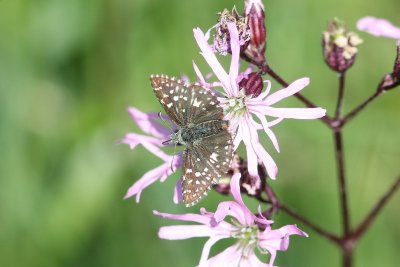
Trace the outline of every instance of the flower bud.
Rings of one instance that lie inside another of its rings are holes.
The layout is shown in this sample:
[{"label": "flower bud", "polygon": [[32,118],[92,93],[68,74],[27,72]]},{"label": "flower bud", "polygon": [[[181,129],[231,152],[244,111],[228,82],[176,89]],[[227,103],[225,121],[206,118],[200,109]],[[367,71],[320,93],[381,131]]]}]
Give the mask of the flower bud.
[{"label": "flower bud", "polygon": [[263,80],[260,74],[256,73],[257,72],[253,72],[247,75],[247,77],[242,79],[239,83],[239,87],[244,89],[247,96],[251,96],[255,97],[259,96],[262,91],[263,87]]},{"label": "flower bud", "polygon": [[261,0],[245,0],[245,17],[247,18],[247,22],[250,28],[250,42],[243,54],[249,61],[259,66],[264,65],[265,63],[266,37],[267,31],[265,25],[265,17],[264,8],[263,4]]},{"label": "flower bud", "polygon": [[400,85],[400,41],[398,41],[397,44],[397,54],[393,69],[393,73],[385,75],[382,80],[379,87],[379,90],[386,91],[394,88]]},{"label": "flower bud", "polygon": [[364,41],[356,34],[352,32],[348,32],[345,24],[337,19],[335,19],[328,23],[328,30],[323,33],[323,41],[322,41],[324,53],[324,57],[325,61],[330,68],[335,71],[342,73],[344,72],[353,65],[356,56],[358,52],[357,46]]},{"label": "flower bud", "polygon": [[400,81],[400,41],[397,41],[397,54],[395,62],[393,71],[393,75],[396,79]]},{"label": "flower bud", "polygon": [[239,42],[242,52],[246,48],[250,40],[250,29],[247,23],[247,19],[244,17],[238,14],[235,8],[233,8],[232,12],[226,9],[218,14],[219,16],[218,23],[212,28],[215,28],[214,40],[213,49],[217,52],[222,55],[226,55],[227,53],[231,53],[229,32],[227,24],[229,22],[233,22],[237,27],[239,34]]},{"label": "flower bud", "polygon": [[235,173],[240,172],[241,176],[240,183],[241,191],[251,196],[260,196],[264,190],[266,183],[265,179],[266,175],[266,171],[264,167],[259,164],[258,167],[259,176],[257,177],[251,176],[248,172],[247,162],[241,158],[237,155],[235,155],[232,164],[231,169],[228,174],[229,176],[221,178],[218,184],[214,185],[214,189],[218,192],[225,195],[230,194],[230,184],[231,176]]},{"label": "flower bud", "polygon": [[230,188],[231,175],[229,176],[223,177],[219,179],[218,184],[214,184],[213,187],[214,190],[223,195],[231,195]]},{"label": "flower bud", "polygon": [[262,165],[258,164],[258,172],[259,176],[252,176],[248,173],[247,162],[243,161],[242,162],[241,166],[242,164],[241,172],[242,176],[240,181],[241,191],[251,196],[259,196],[264,192],[266,180],[265,178],[266,176],[266,171],[264,167]]}]

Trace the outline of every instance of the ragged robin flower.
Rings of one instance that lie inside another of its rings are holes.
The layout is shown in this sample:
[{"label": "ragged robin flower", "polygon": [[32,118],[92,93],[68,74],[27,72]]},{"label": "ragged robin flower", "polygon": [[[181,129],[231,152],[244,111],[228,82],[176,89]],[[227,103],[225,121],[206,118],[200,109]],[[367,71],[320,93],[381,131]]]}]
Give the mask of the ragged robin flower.
[{"label": "ragged robin flower", "polygon": [[[272,142],[276,150],[279,152],[279,148],[276,136],[270,128],[286,118],[305,119],[316,119],[324,116],[326,111],[321,108],[280,108],[272,107],[273,104],[300,91],[309,84],[309,78],[304,78],[297,80],[285,88],[271,94],[270,95],[271,83],[265,80],[266,88],[263,92],[248,95],[243,87],[239,86],[241,81],[247,74],[239,73],[240,47],[239,34],[235,23],[228,23],[228,28],[230,36],[230,42],[232,50],[232,57],[228,74],[219,62],[211,46],[208,44],[206,35],[199,29],[194,29],[194,35],[199,46],[202,55],[213,71],[219,82],[214,82],[212,86],[222,87],[223,91],[218,99],[225,111],[225,119],[229,120],[231,133],[235,136],[233,141],[235,151],[238,147],[242,140],[246,147],[249,174],[253,176],[258,176],[258,164],[260,160],[265,167],[270,178],[275,179],[278,170],[275,162],[259,141],[258,130],[264,130]],[[195,68],[200,81],[205,81],[199,70]],[[271,121],[267,120],[266,116],[273,117]]]},{"label": "ragged robin flower", "polygon": [[[272,267],[276,257],[277,251],[286,251],[289,246],[289,239],[290,235],[298,235],[307,237],[307,234],[299,229],[296,225],[287,225],[278,229],[273,230],[271,226],[273,222],[266,219],[260,214],[256,216],[245,206],[241,200],[239,186],[238,186],[240,175],[232,177],[232,191],[235,201],[226,201],[219,204],[215,213],[207,212],[203,207],[200,211],[200,214],[186,213],[188,214],[171,214],[154,211],[154,214],[168,219],[199,223],[198,224],[165,226],[160,228],[159,233],[159,237],[163,239],[174,240],[179,240],[197,237],[209,237],[208,241],[204,245],[199,264],[200,267],[213,266],[233,266]],[[236,242],[225,250],[210,258],[209,256],[211,248],[215,243],[223,239],[234,239]],[[256,254],[257,249],[263,255],[269,254],[269,260],[266,264],[258,258]]]}]

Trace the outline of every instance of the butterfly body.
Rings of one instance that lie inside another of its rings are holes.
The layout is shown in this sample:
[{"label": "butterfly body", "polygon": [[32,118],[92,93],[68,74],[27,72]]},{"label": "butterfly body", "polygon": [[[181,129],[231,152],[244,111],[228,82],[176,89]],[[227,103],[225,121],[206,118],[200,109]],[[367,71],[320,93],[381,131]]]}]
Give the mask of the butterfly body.
[{"label": "butterfly body", "polygon": [[155,93],[170,119],[177,125],[177,130],[170,135],[170,142],[175,145],[183,145],[186,147],[182,156],[183,160],[182,167],[183,171],[182,180],[182,189],[183,201],[187,206],[191,206],[197,203],[210,189],[213,184],[217,183],[219,178],[227,173],[229,169],[233,151],[231,135],[228,130],[229,126],[228,121],[223,120],[223,111],[219,104],[217,99],[210,91],[198,84],[187,84],[174,78],[163,75],[152,75],[150,79]]},{"label": "butterfly body", "polygon": [[194,125],[189,125],[188,127],[184,127],[180,128],[177,132],[172,134],[170,137],[171,141],[173,144],[189,146],[195,143],[200,141],[201,139],[210,137],[218,133],[227,129],[229,125],[227,121],[219,120],[213,120]]}]

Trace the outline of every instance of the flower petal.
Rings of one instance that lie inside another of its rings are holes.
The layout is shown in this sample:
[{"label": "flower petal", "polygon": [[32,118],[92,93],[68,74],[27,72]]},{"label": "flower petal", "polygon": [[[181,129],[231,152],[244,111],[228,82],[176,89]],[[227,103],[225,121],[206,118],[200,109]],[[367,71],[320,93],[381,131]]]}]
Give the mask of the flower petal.
[{"label": "flower petal", "polygon": [[259,205],[258,208],[258,215],[257,219],[258,223],[262,224],[266,226],[272,225],[271,224],[275,221],[269,220],[262,214],[261,205]]},{"label": "flower petal", "polygon": [[259,159],[262,161],[267,171],[268,176],[272,179],[275,180],[278,173],[278,168],[275,162],[271,156],[269,154],[263,147],[262,145],[258,143],[255,147],[255,150]]},{"label": "flower petal", "polygon": [[162,213],[155,210],[153,212],[154,215],[169,219],[174,220],[187,221],[200,223],[205,225],[209,225],[211,220],[210,221],[210,217],[203,215],[189,213],[185,214],[176,214]]},{"label": "flower petal", "polygon": [[161,145],[160,139],[148,136],[133,133],[129,133],[125,135],[123,139],[119,140],[118,143],[122,144],[126,144],[130,146],[131,149],[133,149],[139,144],[141,144],[145,142],[150,143],[156,145]]},{"label": "flower petal", "polygon": [[199,81],[200,81],[201,84],[206,84],[206,82],[203,75],[202,74],[198,67],[193,60],[192,63],[194,69]]},{"label": "flower petal", "polygon": [[182,197],[182,176],[177,182],[175,186],[174,192],[173,201],[175,204],[181,203],[183,198]]},{"label": "flower petal", "polygon": [[258,162],[255,145],[259,142],[259,141],[256,129],[250,125],[252,123],[251,122],[247,116],[244,120],[243,118],[242,121],[239,126],[239,131],[241,131],[242,138],[244,143],[246,147],[248,166],[248,171],[250,175],[257,177],[258,175]]},{"label": "flower petal", "polygon": [[265,106],[263,107],[257,108],[256,110],[264,115],[280,118],[302,119],[316,119],[325,116],[326,112],[326,110],[321,108],[277,108]]},{"label": "flower petal", "polygon": [[229,76],[228,75],[225,71],[222,66],[218,61],[214,53],[208,43],[205,37],[203,32],[198,28],[197,28],[193,30],[194,34],[194,36],[202,53],[201,53],[204,58],[212,69],[215,74],[216,75],[223,85],[224,89],[228,90],[228,94],[231,92]]},{"label": "flower petal", "polygon": [[139,144],[143,145],[148,151],[160,158],[164,161],[169,161],[171,157],[171,156],[164,153],[158,146],[158,145],[162,145],[161,144],[160,140],[152,137],[137,134],[133,133],[127,133],[123,139],[119,141],[120,143],[127,144],[129,145],[131,149],[133,149]]},{"label": "flower petal", "polygon": [[242,266],[242,260],[241,262],[242,257],[241,250],[238,246],[239,245],[234,245],[227,248],[221,252],[211,258],[205,263],[199,267],[206,267],[218,266],[231,267],[235,267]]},{"label": "flower petal", "polygon": [[238,81],[237,81],[239,69],[240,49],[239,38],[239,34],[236,25],[232,22],[228,22],[227,24],[228,30],[230,34],[230,39],[232,55],[229,74],[231,87],[232,88],[232,92],[235,96],[239,95]]},{"label": "flower petal", "polygon": [[309,78],[302,78],[297,80],[292,83],[287,87],[276,92],[267,97],[264,101],[265,105],[269,106],[300,91],[309,84]]},{"label": "flower petal", "polygon": [[203,267],[204,266],[208,266],[207,263],[207,259],[208,259],[211,248],[215,243],[224,238],[225,237],[213,237],[209,239],[205,244],[202,251],[201,258],[199,264],[199,266]]},{"label": "flower petal", "polygon": [[268,122],[268,127],[271,127],[281,122],[284,118],[279,118],[275,119],[271,121]]},{"label": "flower petal", "polygon": [[287,225],[276,230],[272,230],[268,226],[265,231],[259,234],[259,243],[260,247],[269,251],[276,250],[284,251],[288,249],[289,243],[289,235],[298,235],[308,237],[306,233],[302,231],[295,225]]},{"label": "flower petal", "polygon": [[[174,130],[168,128],[161,124],[156,121],[160,119],[160,114],[156,113],[145,113],[133,107],[129,107],[128,109],[128,113],[129,113],[131,117],[140,128],[143,132],[162,139],[168,137],[173,131]],[[161,119],[170,121],[170,119],[166,116],[162,116],[161,114]]]},{"label": "flower petal", "polygon": [[253,216],[247,208],[248,207],[244,208],[244,203],[238,204],[237,202],[231,201],[226,201],[220,203],[214,215],[214,220],[218,223],[224,220],[226,216],[231,216],[235,218],[243,225],[250,225],[254,222],[253,217]]},{"label": "flower petal", "polygon": [[241,221],[239,220],[239,216],[235,218],[237,218],[243,225],[250,225],[254,223],[254,221],[256,221],[262,224],[264,224],[268,225],[273,223],[273,221],[265,219],[263,216],[259,218],[252,213],[245,204],[242,198],[242,196],[240,190],[240,181],[241,175],[240,173],[236,173],[232,176],[230,185],[231,189],[231,192],[235,200],[241,207],[241,211],[239,211],[236,206],[235,210],[237,214],[243,214],[243,220]]},{"label": "flower petal", "polygon": [[253,250],[252,252],[254,253],[250,253],[247,258],[248,264],[249,267],[257,266],[258,267],[276,267],[269,264],[263,263],[265,262],[260,261],[254,252]]},{"label": "flower petal", "polygon": [[400,40],[400,28],[395,26],[387,20],[385,19],[376,18],[371,16],[366,16],[368,17],[361,18],[357,23],[357,28],[362,31],[364,31],[375,36],[380,36]]},{"label": "flower petal", "polygon": [[263,126],[264,130],[272,142],[275,148],[278,152],[280,152],[279,145],[277,139],[275,135],[269,127],[269,125],[265,117],[266,116],[260,115],[262,114],[255,113],[255,114],[260,120]]},{"label": "flower petal", "polygon": [[137,181],[129,188],[125,196],[124,195],[124,199],[126,199],[135,195],[136,195],[136,200],[137,204],[140,200],[140,197],[142,190],[148,186],[164,176],[168,176],[172,174],[169,161],[167,162],[147,172]]},{"label": "flower petal", "polygon": [[160,227],[158,234],[159,237],[163,239],[172,240],[179,240],[191,238],[196,237],[205,237],[212,236],[213,232],[211,228],[205,225],[178,225],[176,226],[168,226]]}]

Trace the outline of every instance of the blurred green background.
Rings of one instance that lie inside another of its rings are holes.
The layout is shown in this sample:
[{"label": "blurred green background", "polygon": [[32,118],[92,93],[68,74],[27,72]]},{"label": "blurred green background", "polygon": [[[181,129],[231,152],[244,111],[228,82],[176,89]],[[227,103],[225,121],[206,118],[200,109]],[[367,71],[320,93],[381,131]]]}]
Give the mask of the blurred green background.
[{"label": "blurred green background", "polygon": [[[178,175],[169,178],[164,184],[156,183],[143,192],[140,204],[136,204],[134,199],[122,200],[127,189],[148,170],[161,162],[141,147],[133,151],[115,142],[127,132],[138,130],[125,111],[130,105],[147,112],[161,110],[147,79],[151,73],[164,73],[178,76],[184,73],[194,80],[191,59],[196,60],[203,72],[210,71],[200,56],[191,29],[198,26],[205,30],[215,23],[217,12],[235,5],[242,11],[242,1],[114,0],[0,0],[0,266],[195,266],[198,262],[205,239],[174,241],[158,240],[157,233],[159,226],[175,223],[151,215],[153,210],[181,213],[198,210],[202,205],[213,212],[219,200],[227,199],[212,192],[201,204],[189,209],[172,203],[172,191]],[[311,85],[302,92],[332,114],[337,94],[337,76],[324,65],[320,44],[321,34],[328,20],[336,16],[346,21],[353,31],[357,20],[366,15],[385,17],[400,27],[399,0],[347,0],[325,1],[313,0],[291,1],[265,1],[268,27],[268,60],[277,72],[289,81],[306,76],[311,77]],[[282,200],[324,228],[340,232],[337,185],[331,134],[320,121],[287,120],[273,128],[281,145],[281,154],[271,151],[280,168],[279,178],[273,185]],[[353,225],[358,223],[399,173],[400,143],[399,103],[400,92],[400,88],[382,96],[345,129],[345,145],[352,220]],[[383,75],[391,70],[395,55],[395,41],[359,33],[365,39],[354,67],[348,73],[345,110],[349,111],[373,92]],[[397,194],[361,241],[356,254],[356,266],[398,266],[400,243],[400,194]],[[292,237],[289,251],[278,254],[276,264],[280,266],[340,266],[339,250],[299,222],[300,227],[310,234],[310,238]],[[276,228],[297,221],[281,214],[274,218]],[[284,106],[303,107],[299,101],[293,99],[284,101]],[[221,245],[213,249],[213,254],[221,249]],[[281,88],[274,83],[273,90]]]}]

